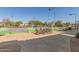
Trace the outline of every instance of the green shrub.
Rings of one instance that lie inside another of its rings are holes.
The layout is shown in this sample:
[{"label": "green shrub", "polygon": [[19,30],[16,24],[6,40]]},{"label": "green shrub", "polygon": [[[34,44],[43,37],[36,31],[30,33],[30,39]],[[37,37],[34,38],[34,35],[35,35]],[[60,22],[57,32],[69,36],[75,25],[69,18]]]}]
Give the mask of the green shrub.
[{"label": "green shrub", "polygon": [[36,35],[41,34],[51,33],[52,31],[53,30],[48,28],[46,29],[36,30],[35,34],[38,34]]},{"label": "green shrub", "polygon": [[39,30],[36,29],[36,32],[34,34],[38,35],[39,34]]},{"label": "green shrub", "polygon": [[4,36],[4,34],[0,34],[0,36]]},{"label": "green shrub", "polygon": [[78,38],[79,38],[79,33],[77,33],[75,37]]}]

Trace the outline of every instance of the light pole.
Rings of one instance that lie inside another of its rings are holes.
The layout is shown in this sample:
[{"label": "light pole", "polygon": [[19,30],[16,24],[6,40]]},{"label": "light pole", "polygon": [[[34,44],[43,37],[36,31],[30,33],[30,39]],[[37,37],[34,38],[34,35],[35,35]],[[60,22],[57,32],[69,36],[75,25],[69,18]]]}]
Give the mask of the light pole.
[{"label": "light pole", "polygon": [[75,13],[73,13],[68,15],[73,16],[74,16],[75,22],[75,30],[77,30],[77,24],[76,26],[77,22],[76,24],[77,19],[76,18],[77,14]]},{"label": "light pole", "polygon": [[50,14],[49,19],[51,15],[52,17],[52,11],[51,13],[52,9],[54,12],[53,13],[54,17],[54,21],[56,17],[55,12],[55,7],[51,7],[49,8],[48,9],[48,10]]},{"label": "light pole", "polygon": [[[50,15],[49,16],[49,20],[51,20],[50,17],[52,16],[52,12],[51,12],[53,9],[54,13],[53,11],[54,18],[53,19],[55,20],[56,17],[55,12],[55,7],[52,7],[48,8],[48,10]],[[53,27],[52,31],[53,29],[54,31],[54,21],[52,25],[51,23],[51,26]]]}]

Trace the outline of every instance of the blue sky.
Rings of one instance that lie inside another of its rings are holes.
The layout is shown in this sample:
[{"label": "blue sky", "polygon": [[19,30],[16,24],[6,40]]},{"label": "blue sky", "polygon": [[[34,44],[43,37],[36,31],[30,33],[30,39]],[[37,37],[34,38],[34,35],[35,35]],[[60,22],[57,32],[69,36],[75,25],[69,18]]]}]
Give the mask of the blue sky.
[{"label": "blue sky", "polygon": [[[40,20],[49,22],[47,21],[53,21],[61,20],[69,22],[74,22],[74,16],[69,16],[70,13],[76,13],[77,15],[77,21],[79,18],[79,8],[75,7],[71,8],[73,7],[55,7],[55,8],[51,10],[51,16],[48,10],[48,7],[15,7],[17,8],[13,7],[0,7],[0,19],[7,18],[11,18],[11,20],[16,21],[20,20],[24,22],[27,21],[32,20],[36,19],[34,20]],[[54,19],[54,15],[53,14],[55,10],[56,19],[55,17],[55,20]]]}]

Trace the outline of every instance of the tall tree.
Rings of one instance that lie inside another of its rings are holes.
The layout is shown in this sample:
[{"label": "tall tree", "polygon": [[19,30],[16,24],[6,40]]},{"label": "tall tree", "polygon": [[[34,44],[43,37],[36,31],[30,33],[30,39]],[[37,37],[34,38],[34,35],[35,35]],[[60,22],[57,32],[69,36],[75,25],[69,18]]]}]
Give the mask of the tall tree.
[{"label": "tall tree", "polygon": [[56,21],[54,26],[57,27],[63,27],[63,22],[59,20],[57,22]]},{"label": "tall tree", "polygon": [[22,24],[22,21],[16,21],[15,24],[16,28],[17,27],[21,26],[19,25]]},{"label": "tall tree", "polygon": [[68,22],[64,23],[65,28],[66,27],[68,27],[72,24],[69,22]]},{"label": "tall tree", "polygon": [[42,22],[38,20],[33,20],[35,21],[29,21],[29,25],[32,26],[43,26],[43,22]]}]

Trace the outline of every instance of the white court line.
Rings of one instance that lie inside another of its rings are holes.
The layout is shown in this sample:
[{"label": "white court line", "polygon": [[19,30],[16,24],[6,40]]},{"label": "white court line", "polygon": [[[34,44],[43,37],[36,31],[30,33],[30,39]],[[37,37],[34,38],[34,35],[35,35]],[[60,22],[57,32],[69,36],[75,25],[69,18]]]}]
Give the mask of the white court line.
[{"label": "white court line", "polygon": [[63,35],[71,37],[75,37],[75,35],[65,34],[60,34]]}]

